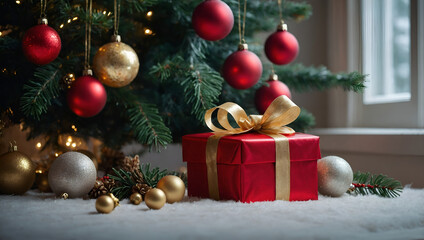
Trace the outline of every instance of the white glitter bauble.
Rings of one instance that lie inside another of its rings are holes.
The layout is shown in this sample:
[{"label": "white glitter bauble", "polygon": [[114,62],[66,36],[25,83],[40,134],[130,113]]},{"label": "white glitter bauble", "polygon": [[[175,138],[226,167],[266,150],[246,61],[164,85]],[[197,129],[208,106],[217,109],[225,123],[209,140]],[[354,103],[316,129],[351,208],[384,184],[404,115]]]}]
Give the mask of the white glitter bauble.
[{"label": "white glitter bauble", "polygon": [[328,156],[318,160],[318,191],[323,195],[335,197],[339,197],[343,195],[349,188],[353,180],[353,172],[348,162],[341,158],[336,156]]},{"label": "white glitter bauble", "polygon": [[53,192],[58,196],[64,193],[68,194],[70,198],[78,198],[82,197],[92,189],[96,180],[97,174],[95,166],[90,158],[83,154],[78,152],[69,151],[61,155],[54,161],[49,170],[48,177],[49,184]]}]

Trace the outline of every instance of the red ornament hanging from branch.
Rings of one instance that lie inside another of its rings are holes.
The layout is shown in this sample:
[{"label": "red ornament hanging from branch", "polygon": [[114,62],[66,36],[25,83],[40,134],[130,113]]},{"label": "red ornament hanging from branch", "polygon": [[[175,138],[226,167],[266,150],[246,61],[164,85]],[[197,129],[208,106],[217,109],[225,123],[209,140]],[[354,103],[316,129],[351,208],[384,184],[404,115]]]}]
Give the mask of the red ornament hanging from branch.
[{"label": "red ornament hanging from branch", "polygon": [[249,51],[247,44],[240,44],[238,50],[230,55],[225,61],[223,65],[222,72],[223,77],[228,84],[234,88],[239,89],[247,89],[255,85],[259,80],[262,74],[262,64],[260,60],[257,55]]},{"label": "red ornament hanging from branch", "polygon": [[98,114],[104,107],[106,103],[107,98],[107,94],[105,89],[101,82],[92,76],[92,71],[89,64],[90,58],[91,34],[92,5],[92,0],[86,0],[86,19],[89,19],[86,23],[85,42],[85,69],[83,75],[76,80],[71,86],[67,94],[67,100],[69,108],[77,115],[81,117],[92,117]]},{"label": "red ornament hanging from branch", "polygon": [[47,25],[48,23],[45,12],[46,8],[46,0],[41,0],[41,13],[40,17],[39,24],[27,30],[23,38],[22,43],[22,49],[24,54],[29,61],[35,64],[39,65],[43,65],[47,64],[51,62],[57,58],[60,52],[61,48],[61,40],[59,34],[52,28]]},{"label": "red ornament hanging from branch", "polygon": [[230,8],[227,4],[220,0],[206,0],[197,6],[193,12],[192,19],[192,24],[195,31],[201,38],[211,41],[215,41],[220,40],[226,37],[231,31],[233,27],[234,23],[234,17],[232,12]]},{"label": "red ornament hanging from branch", "polygon": [[265,52],[268,59],[273,63],[278,65],[282,65],[287,64],[293,61],[297,57],[299,50],[299,45],[297,40],[294,35],[293,35],[287,31],[287,25],[282,21],[278,27],[276,32],[275,32],[268,37],[265,43]]},{"label": "red ornament hanging from branch", "polygon": [[291,94],[289,89],[286,84],[278,80],[278,76],[275,74],[270,75],[270,79],[266,82],[267,84],[258,89],[255,94],[255,102],[256,108],[260,114],[263,114],[265,111],[269,106],[275,99],[276,98],[282,95],[286,95],[287,97],[291,99]]},{"label": "red ornament hanging from branch", "polygon": [[240,41],[238,51],[231,54],[225,61],[222,68],[222,74],[224,79],[228,84],[234,88],[239,89],[247,89],[255,85],[259,80],[262,74],[262,64],[260,60],[257,55],[253,53],[248,50],[248,46],[245,42],[244,37],[245,31],[246,3],[246,0],[244,2],[244,7],[243,24],[241,21],[240,0],[239,2],[238,17],[239,37]]}]

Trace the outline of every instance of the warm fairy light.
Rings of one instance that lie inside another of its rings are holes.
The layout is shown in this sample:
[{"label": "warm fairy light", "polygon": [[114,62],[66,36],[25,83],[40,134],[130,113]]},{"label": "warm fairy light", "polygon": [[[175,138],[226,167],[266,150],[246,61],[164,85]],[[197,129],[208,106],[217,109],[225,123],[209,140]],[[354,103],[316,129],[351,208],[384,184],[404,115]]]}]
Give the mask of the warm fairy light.
[{"label": "warm fairy light", "polygon": [[42,146],[41,142],[38,142],[36,145],[37,148],[41,148]]},{"label": "warm fairy light", "polygon": [[103,14],[106,15],[107,11],[103,11]]},{"label": "warm fairy light", "polygon": [[20,4],[22,2],[20,0],[16,0],[16,4]]},{"label": "warm fairy light", "polygon": [[8,70],[5,68],[1,70],[3,71],[2,72],[4,73]]},{"label": "warm fairy light", "polygon": [[149,29],[145,29],[145,34],[147,35],[151,35],[154,33]]},{"label": "warm fairy light", "polygon": [[2,34],[4,33],[0,32],[0,36],[4,35]]},{"label": "warm fairy light", "polygon": [[70,23],[71,21],[71,19],[68,19],[67,22]]},{"label": "warm fairy light", "polygon": [[76,143],[72,143],[72,147],[75,148],[76,147]]},{"label": "warm fairy light", "polygon": [[[76,133],[77,129],[75,125],[72,125],[71,127]],[[71,73],[71,75],[72,75],[72,74]]]},{"label": "warm fairy light", "polygon": [[107,16],[109,16],[113,13],[110,12],[108,12]]},{"label": "warm fairy light", "polygon": [[70,135],[67,139],[67,142],[72,142],[72,137]]},{"label": "warm fairy light", "polygon": [[71,144],[70,142],[66,142],[66,144],[65,145],[69,147]]},{"label": "warm fairy light", "polygon": [[55,157],[58,157],[59,155],[59,153],[55,153]]},{"label": "warm fairy light", "polygon": [[72,20],[74,21],[78,19],[78,17],[74,17]]},{"label": "warm fairy light", "polygon": [[43,172],[43,170],[39,169],[38,168],[35,172],[38,174],[42,174]]},{"label": "warm fairy light", "polygon": [[147,17],[151,17],[153,13],[152,11],[148,11],[146,15]]},{"label": "warm fairy light", "polygon": [[59,28],[63,28],[64,26],[64,24],[61,24]]}]

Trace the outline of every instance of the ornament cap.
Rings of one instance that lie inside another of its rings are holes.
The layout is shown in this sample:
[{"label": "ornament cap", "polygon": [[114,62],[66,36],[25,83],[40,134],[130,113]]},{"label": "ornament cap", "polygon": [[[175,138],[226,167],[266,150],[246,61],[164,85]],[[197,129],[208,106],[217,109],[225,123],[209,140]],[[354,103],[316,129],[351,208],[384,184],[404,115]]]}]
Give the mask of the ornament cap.
[{"label": "ornament cap", "polygon": [[238,49],[239,51],[244,50],[248,50],[248,44],[244,43],[238,45]]},{"label": "ornament cap", "polygon": [[65,200],[68,199],[69,196],[68,193],[63,193],[59,196]]},{"label": "ornament cap", "polygon": [[108,196],[111,197],[114,203],[114,207],[115,209],[118,205],[119,207],[119,199],[115,197],[112,193],[109,193]]},{"label": "ornament cap", "polygon": [[48,21],[47,18],[40,18],[38,21],[39,25],[40,24],[48,25]]},{"label": "ornament cap", "polygon": [[282,19],[281,21],[277,28],[277,31],[286,31],[288,30],[287,23],[286,25]]},{"label": "ornament cap", "polygon": [[270,74],[270,75],[268,80],[277,81],[278,79],[278,75],[274,73]]},{"label": "ornament cap", "polygon": [[83,72],[83,76],[92,76],[93,74],[93,73],[92,69],[87,68],[89,69],[84,69]]},{"label": "ornament cap", "polygon": [[113,42],[121,42],[121,36],[119,35],[112,35],[111,40]]},{"label": "ornament cap", "polygon": [[13,144],[12,142],[8,143],[10,144],[9,148],[9,152],[14,152],[18,151],[18,148],[15,141]]}]

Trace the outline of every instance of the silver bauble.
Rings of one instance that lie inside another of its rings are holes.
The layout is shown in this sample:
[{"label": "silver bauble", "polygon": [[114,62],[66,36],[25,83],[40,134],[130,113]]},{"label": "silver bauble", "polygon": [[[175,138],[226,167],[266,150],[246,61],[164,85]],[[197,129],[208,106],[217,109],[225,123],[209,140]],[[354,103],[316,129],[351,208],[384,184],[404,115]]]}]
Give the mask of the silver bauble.
[{"label": "silver bauble", "polygon": [[341,158],[336,156],[328,156],[318,160],[318,190],[322,195],[326,195],[334,197],[339,197],[345,193],[349,188],[353,180],[353,172],[348,162]]},{"label": "silver bauble", "polygon": [[53,192],[58,196],[66,192],[70,198],[78,198],[82,197],[92,189],[96,180],[97,174],[96,169],[91,159],[82,153],[70,151],[62,154],[54,161],[49,170],[48,177],[49,184]]}]

